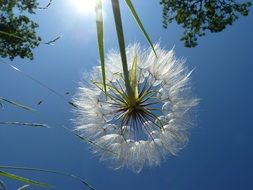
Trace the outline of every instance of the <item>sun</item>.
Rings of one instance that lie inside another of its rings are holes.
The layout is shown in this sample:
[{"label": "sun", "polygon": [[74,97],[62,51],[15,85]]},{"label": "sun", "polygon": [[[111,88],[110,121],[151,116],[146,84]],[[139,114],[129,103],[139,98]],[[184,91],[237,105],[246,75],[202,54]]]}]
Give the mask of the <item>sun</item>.
[{"label": "sun", "polygon": [[89,15],[94,14],[95,9],[95,5],[96,1],[94,0],[71,0],[71,3],[70,3],[72,7],[73,11],[74,11],[78,14],[85,15]]}]

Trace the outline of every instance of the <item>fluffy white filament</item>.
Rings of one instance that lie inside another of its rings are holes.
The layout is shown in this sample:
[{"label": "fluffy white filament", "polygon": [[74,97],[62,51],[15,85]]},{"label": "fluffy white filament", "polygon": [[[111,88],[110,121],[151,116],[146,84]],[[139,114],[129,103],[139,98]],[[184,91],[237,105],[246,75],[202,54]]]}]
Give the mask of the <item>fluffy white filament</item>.
[{"label": "fluffy white filament", "polygon": [[[167,51],[160,48],[158,44],[155,47],[157,54],[157,58],[151,49],[143,49],[137,44],[131,44],[126,49],[129,71],[131,73],[132,64],[136,55],[138,62],[137,77],[139,86],[139,90],[144,89],[146,93],[153,92],[141,106],[153,113],[153,117],[147,115],[143,120],[132,119],[131,122],[121,122],[122,118],[119,110],[120,106],[114,106],[118,101],[113,99],[115,92],[108,87],[108,94],[111,95],[106,97],[103,91],[100,67],[94,67],[92,71],[84,77],[85,84],[82,81],[74,99],[74,103],[79,107],[76,111],[77,116],[75,120],[76,128],[84,138],[86,138],[93,142],[91,146],[96,154],[100,155],[101,160],[109,160],[111,164],[114,168],[119,168],[126,167],[136,172],[140,172],[144,165],[154,166],[159,164],[169,154],[175,155],[188,142],[187,131],[191,125],[189,114],[190,109],[198,104],[198,100],[191,96],[191,88],[189,81],[191,72],[186,67],[183,59],[176,59],[174,55],[174,50]],[[108,53],[106,60],[106,83],[123,92],[125,91],[121,62],[121,58],[118,52],[112,51]]]}]

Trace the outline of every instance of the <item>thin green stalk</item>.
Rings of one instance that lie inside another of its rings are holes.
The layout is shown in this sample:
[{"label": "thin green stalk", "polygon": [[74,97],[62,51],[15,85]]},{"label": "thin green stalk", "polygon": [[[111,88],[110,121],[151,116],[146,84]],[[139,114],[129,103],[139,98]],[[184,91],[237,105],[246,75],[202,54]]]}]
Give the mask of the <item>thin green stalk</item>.
[{"label": "thin green stalk", "polygon": [[7,121],[3,122],[5,121],[0,121],[0,125],[14,125],[23,126],[34,127],[49,128],[50,128],[49,126],[45,124],[35,123],[22,122],[14,121],[15,122],[11,121]]},{"label": "thin green stalk", "polygon": [[145,29],[135,9],[131,1],[132,0],[125,0],[125,1],[129,8],[133,16],[136,21],[137,24],[141,30],[149,44],[150,44],[151,47],[157,58],[157,54],[153,45],[150,38]]},{"label": "thin green stalk", "polygon": [[1,177],[5,177],[11,179],[23,182],[24,183],[33,185],[42,187],[47,188],[51,188],[54,187],[45,183],[37,182],[39,181],[30,180],[30,179],[19,176],[9,173],[2,171],[0,171],[0,175]]},{"label": "thin green stalk", "polygon": [[18,190],[24,190],[29,188],[31,186],[29,185],[23,185],[23,186],[17,189]]},{"label": "thin green stalk", "polygon": [[[75,179],[79,181],[91,190],[95,190],[95,188],[93,187],[87,182],[80,177],[72,174],[67,174],[69,173],[62,172],[51,170],[42,169],[38,168],[19,167],[11,166],[4,166],[0,165],[0,169],[11,170],[19,170],[26,171],[24,170],[28,171],[41,172],[54,174],[68,177]],[[0,171],[1,172],[0,175],[1,177],[1,174],[4,174],[3,171]],[[33,183],[27,183],[30,184],[35,184]],[[44,184],[40,185],[43,186],[43,185]],[[18,180],[21,181],[23,180]],[[39,185],[41,184],[36,184]],[[6,177],[8,177],[7,175]],[[47,185],[46,183],[45,185]]]},{"label": "thin green stalk", "polygon": [[101,64],[101,68],[103,84],[105,92],[106,94],[106,84],[105,67],[104,49],[104,38],[103,21],[103,13],[102,4],[102,0],[96,0],[96,6],[95,10],[96,14],[96,19],[97,35],[98,45],[100,60]]},{"label": "thin green stalk", "polygon": [[26,106],[11,100],[6,99],[2,97],[0,97],[0,101],[3,101],[15,106],[29,111],[35,111],[33,108]]},{"label": "thin green stalk", "polygon": [[119,2],[118,0],[111,0],[112,4],[113,11],[115,23],[117,34],[120,51],[122,63],[124,77],[126,89],[129,99],[130,104],[133,104],[135,101],[132,86],[131,88],[129,74],[128,68],[126,55],[125,48],[125,44],[123,30],[121,18]]},{"label": "thin green stalk", "polygon": [[[8,66],[15,71],[20,73],[24,76],[31,80],[42,87],[46,89],[52,93],[56,95],[61,98],[61,99],[65,101],[70,105],[76,108],[78,108],[79,107],[72,102],[71,101],[67,101],[63,95],[59,93],[55,90],[51,88],[42,82],[35,78],[31,75],[28,74],[22,70],[21,70],[15,66],[0,59],[0,64],[4,64]],[[0,102],[1,100],[9,103],[15,105],[15,102],[7,101],[0,97]],[[26,106],[25,107],[23,105],[24,110],[26,108],[24,107],[29,108],[28,109],[30,108]],[[40,100],[39,104],[43,103]],[[16,106],[18,106],[21,104],[16,104]],[[0,108],[1,106],[1,101],[0,103]]]}]

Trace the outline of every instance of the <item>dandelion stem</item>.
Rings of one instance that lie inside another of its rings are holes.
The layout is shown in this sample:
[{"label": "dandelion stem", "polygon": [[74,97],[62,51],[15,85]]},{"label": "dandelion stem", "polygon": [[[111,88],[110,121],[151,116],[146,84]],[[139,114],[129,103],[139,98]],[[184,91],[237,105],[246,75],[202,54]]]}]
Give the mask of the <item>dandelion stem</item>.
[{"label": "dandelion stem", "polygon": [[124,36],[122,24],[120,10],[119,1],[117,0],[110,0],[112,1],[112,5],[114,17],[117,34],[120,51],[122,63],[124,78],[126,89],[130,104],[134,104],[135,102],[135,100],[133,90],[130,84],[130,81],[128,68],[126,55],[125,48]]}]

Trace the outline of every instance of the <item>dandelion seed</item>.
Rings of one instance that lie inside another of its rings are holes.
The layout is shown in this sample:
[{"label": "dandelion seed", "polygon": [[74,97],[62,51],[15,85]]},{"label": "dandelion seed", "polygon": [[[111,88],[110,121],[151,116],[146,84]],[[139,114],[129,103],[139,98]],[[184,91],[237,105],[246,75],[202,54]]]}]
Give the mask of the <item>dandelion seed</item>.
[{"label": "dandelion seed", "polygon": [[82,82],[72,102],[77,106],[76,112],[77,116],[74,121],[81,136],[87,138],[99,146],[93,146],[94,152],[100,156],[101,160],[109,160],[112,166],[116,169],[126,167],[136,172],[140,172],[145,165],[152,166],[159,165],[161,161],[165,159],[168,154],[176,155],[179,150],[184,147],[188,139],[187,131],[191,125],[191,121],[189,117],[189,110],[198,104],[198,100],[191,96],[191,87],[189,83],[191,71],[188,71],[182,59],[176,59],[174,55],[174,50],[167,51],[162,49],[157,44],[155,47],[157,54],[157,58],[154,54],[151,49],[143,49],[137,44],[133,44],[126,47],[126,52],[129,65],[129,71],[130,79],[134,95],[132,100],[129,98],[125,87],[125,83],[122,71],[120,54],[113,51],[109,52],[106,59],[106,77],[107,90],[106,95],[103,89],[103,83],[101,77],[101,67],[94,67],[91,73],[85,75],[85,84]]}]

